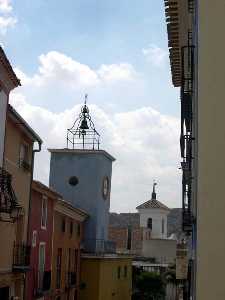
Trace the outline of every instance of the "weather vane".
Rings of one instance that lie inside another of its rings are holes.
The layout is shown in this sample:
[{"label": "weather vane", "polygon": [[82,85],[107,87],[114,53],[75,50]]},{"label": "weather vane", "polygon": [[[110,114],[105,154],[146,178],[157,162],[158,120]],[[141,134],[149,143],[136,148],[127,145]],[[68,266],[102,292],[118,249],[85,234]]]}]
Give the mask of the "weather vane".
[{"label": "weather vane", "polygon": [[85,96],[84,104],[81,109],[81,112],[71,128],[67,129],[67,148],[78,149],[82,146],[82,149],[86,149],[99,150],[99,144],[100,136],[98,132],[96,130],[93,122],[89,113],[89,109],[87,105],[87,102],[88,96],[86,93]]}]

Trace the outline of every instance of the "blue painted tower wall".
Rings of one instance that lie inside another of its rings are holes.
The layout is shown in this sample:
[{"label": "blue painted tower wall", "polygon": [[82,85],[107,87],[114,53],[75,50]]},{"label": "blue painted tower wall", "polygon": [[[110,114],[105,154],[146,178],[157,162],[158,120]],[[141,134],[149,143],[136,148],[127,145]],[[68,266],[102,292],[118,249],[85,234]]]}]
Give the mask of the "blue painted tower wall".
[{"label": "blue painted tower wall", "polygon": [[[89,153],[64,152],[51,152],[50,172],[49,185],[55,190],[63,196],[64,200],[78,208],[85,210],[90,216],[85,223],[85,230],[84,235],[86,240],[99,239],[107,240],[108,236],[109,209],[110,207],[110,193],[107,200],[104,200],[102,192],[103,178],[108,175],[110,186],[111,189],[112,160],[102,153],[101,152]],[[71,186],[68,181],[71,176],[76,176],[80,182],[75,186]]]}]

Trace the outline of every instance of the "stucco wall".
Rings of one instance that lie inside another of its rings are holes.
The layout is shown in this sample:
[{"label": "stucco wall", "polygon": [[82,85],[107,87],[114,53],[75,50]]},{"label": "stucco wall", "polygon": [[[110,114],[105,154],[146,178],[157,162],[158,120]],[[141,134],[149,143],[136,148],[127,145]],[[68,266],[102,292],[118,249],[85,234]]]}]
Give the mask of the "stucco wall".
[{"label": "stucco wall", "polygon": [[[167,216],[169,212],[169,211],[162,210],[158,209],[139,209],[140,217],[140,226],[143,227],[147,227],[148,219],[151,218],[152,218],[152,230],[151,234],[152,238],[167,238]],[[162,233],[162,220],[164,220],[164,233]]]},{"label": "stucco wall", "polygon": [[29,145],[29,163],[31,164],[32,160],[32,156],[33,142],[25,136],[16,124],[14,124],[8,117],[7,122],[5,144],[5,167],[8,172],[12,175],[12,185],[14,189],[19,205],[21,205],[23,209],[23,215],[20,219],[20,221],[15,223],[17,230],[17,238],[18,242],[25,241],[27,240],[27,232],[28,216],[30,195],[31,171],[24,170],[19,164],[20,147],[23,142]]},{"label": "stucco wall", "polygon": [[[100,152],[96,151],[92,153],[85,153],[81,154],[74,152],[64,152],[62,149],[62,152],[55,152],[51,153],[50,176],[49,185],[62,195],[64,199],[76,207],[85,210],[90,216],[85,223],[85,239],[108,239],[108,226],[110,201],[110,197],[106,200],[103,199],[102,190],[103,177],[108,176],[111,184],[112,161]],[[71,176],[76,176],[80,182],[76,186],[72,186],[67,182]]]},{"label": "stucco wall", "polygon": [[[67,277],[68,271],[75,272],[77,273],[77,287],[79,286],[80,282],[79,272],[80,268],[80,243],[82,236],[83,232],[82,227],[82,223],[75,219],[72,219],[64,214],[54,210],[54,221],[53,240],[52,263],[52,275],[51,288],[55,293],[56,289],[56,281],[57,277],[56,273],[57,259],[58,248],[62,249],[61,277],[61,283],[60,288],[62,295],[62,299],[67,299],[66,284],[67,286]],[[74,224],[73,235],[70,234],[70,226],[71,220]],[[62,220],[65,220],[65,232],[62,232]],[[69,248],[71,252],[70,266],[68,266],[69,256]],[[79,235],[77,229],[78,223],[80,226],[80,233]],[[75,290],[76,289],[70,289],[71,297]]]},{"label": "stucco wall", "polygon": [[145,257],[156,258],[157,262],[162,263],[173,263],[175,262],[176,254],[176,242],[175,240],[157,239],[152,239],[148,240],[143,240],[142,255]]},{"label": "stucco wall", "polygon": [[4,166],[3,165],[3,157],[4,149],[5,131],[6,117],[6,113],[8,101],[8,97],[4,91],[2,89],[0,92],[0,167]]},{"label": "stucco wall", "polygon": [[[93,300],[104,300],[108,299],[125,300],[131,300],[132,284],[132,258],[122,258],[118,257],[108,258],[82,258],[81,265],[81,279],[86,285],[85,289],[81,290],[80,295],[80,300],[92,299]],[[125,278],[124,269],[125,265],[127,268],[127,275]],[[120,278],[118,278],[118,267],[120,267]]]},{"label": "stucco wall", "polygon": [[225,209],[225,192],[224,185],[225,163],[224,155],[225,151],[225,120],[224,116],[225,108],[225,61],[224,57],[225,49],[225,40],[224,36],[225,28],[225,3],[221,0],[199,0],[199,40],[198,59],[199,63],[198,68],[198,163],[197,226],[197,300],[225,299],[224,271],[225,267],[225,233],[224,235],[225,221],[224,215]]},{"label": "stucco wall", "polygon": [[[41,228],[42,204],[42,198],[43,194],[32,189],[31,206],[30,215],[29,238],[28,242],[31,247],[31,251],[30,262],[31,268],[29,272],[27,272],[26,279],[26,300],[32,300],[35,291],[38,287],[38,278],[39,256],[39,246],[41,242],[45,244],[45,271],[51,271],[52,247],[53,223],[54,202],[57,200],[49,197],[47,199],[47,218],[46,229]],[[36,245],[32,245],[33,231],[37,231],[36,240]]]}]

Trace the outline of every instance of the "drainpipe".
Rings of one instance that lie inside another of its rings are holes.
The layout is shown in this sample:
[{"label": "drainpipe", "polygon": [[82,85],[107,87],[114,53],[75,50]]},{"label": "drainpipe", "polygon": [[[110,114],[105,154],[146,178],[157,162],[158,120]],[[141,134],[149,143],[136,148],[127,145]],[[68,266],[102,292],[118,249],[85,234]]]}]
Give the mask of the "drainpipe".
[{"label": "drainpipe", "polygon": [[[29,197],[28,217],[27,228],[27,241],[25,242],[28,242],[29,238],[29,234],[30,216],[31,205],[32,197],[32,184],[33,180],[34,164],[34,159],[35,153],[40,152],[41,150],[42,142],[40,141],[38,141],[38,149],[33,149],[32,152],[31,170],[30,186]],[[24,282],[23,299],[25,300],[26,298],[26,277],[24,274]]]}]

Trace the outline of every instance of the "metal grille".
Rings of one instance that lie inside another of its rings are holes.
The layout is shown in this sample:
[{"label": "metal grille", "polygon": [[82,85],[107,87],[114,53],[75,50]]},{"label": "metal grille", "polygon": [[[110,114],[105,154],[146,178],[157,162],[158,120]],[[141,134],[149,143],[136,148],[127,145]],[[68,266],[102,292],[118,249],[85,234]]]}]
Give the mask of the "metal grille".
[{"label": "metal grille", "polygon": [[7,213],[11,213],[14,207],[15,208],[17,205],[17,200],[14,191],[12,187],[11,180],[12,182],[12,177],[8,172],[1,168],[0,169],[0,212]]}]

